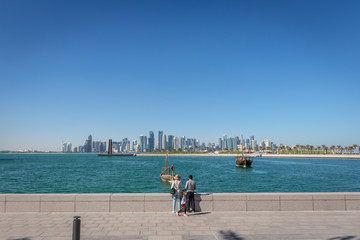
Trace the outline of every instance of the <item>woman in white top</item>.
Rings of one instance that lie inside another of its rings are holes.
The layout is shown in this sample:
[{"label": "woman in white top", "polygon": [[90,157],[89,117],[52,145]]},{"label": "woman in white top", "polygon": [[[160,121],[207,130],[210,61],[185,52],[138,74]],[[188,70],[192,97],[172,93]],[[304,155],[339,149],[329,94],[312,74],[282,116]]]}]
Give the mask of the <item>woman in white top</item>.
[{"label": "woman in white top", "polygon": [[180,195],[180,190],[182,186],[182,184],[180,180],[180,176],[179,175],[175,175],[174,180],[171,185],[172,186],[170,187],[175,189],[175,194],[173,194],[173,212],[175,212],[175,209],[176,201],[178,201],[178,207],[177,216],[181,216],[179,214],[180,208],[181,210]]}]

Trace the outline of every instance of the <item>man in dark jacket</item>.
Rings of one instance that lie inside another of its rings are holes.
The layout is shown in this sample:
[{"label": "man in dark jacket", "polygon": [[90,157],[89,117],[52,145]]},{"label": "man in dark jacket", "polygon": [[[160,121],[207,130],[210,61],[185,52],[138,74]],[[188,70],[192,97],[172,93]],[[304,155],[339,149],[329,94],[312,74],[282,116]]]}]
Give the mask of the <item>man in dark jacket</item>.
[{"label": "man in dark jacket", "polygon": [[[194,192],[196,188],[196,184],[195,181],[192,180],[192,175],[189,175],[189,180],[186,182],[185,189],[187,193],[187,200],[188,198],[187,207],[188,211],[190,212],[193,211],[195,212],[195,205],[194,196]],[[190,205],[191,207],[191,211],[190,210]]]}]

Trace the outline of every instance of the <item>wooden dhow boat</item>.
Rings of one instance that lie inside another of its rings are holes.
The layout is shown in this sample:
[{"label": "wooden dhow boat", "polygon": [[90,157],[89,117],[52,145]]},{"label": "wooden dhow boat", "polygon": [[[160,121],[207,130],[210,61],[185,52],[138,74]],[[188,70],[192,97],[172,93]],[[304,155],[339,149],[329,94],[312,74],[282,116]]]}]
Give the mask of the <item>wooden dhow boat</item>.
[{"label": "wooden dhow boat", "polygon": [[242,156],[237,156],[235,161],[236,165],[236,167],[245,167],[243,168],[251,167],[252,163],[254,159],[254,157],[252,156],[248,156],[240,155]]},{"label": "wooden dhow boat", "polygon": [[172,166],[170,168],[168,165],[168,154],[166,154],[165,167],[162,167],[162,171],[160,175],[162,181],[172,182],[174,179],[175,174],[176,170],[177,169]]}]

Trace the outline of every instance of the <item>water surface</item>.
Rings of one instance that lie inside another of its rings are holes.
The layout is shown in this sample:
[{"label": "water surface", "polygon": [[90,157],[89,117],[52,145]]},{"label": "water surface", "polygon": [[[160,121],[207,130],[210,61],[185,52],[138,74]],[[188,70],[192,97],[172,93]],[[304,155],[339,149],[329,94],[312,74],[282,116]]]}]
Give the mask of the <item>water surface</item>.
[{"label": "water surface", "polygon": [[[170,185],[160,180],[160,173],[166,157],[99,157],[95,154],[0,154],[0,193],[151,193],[168,193]],[[230,157],[169,157],[169,161],[177,168],[177,172],[182,178],[183,187],[189,174],[193,175],[196,182],[198,192],[327,192],[360,192],[360,160],[326,159],[255,158],[252,169],[235,168],[235,159]]]}]

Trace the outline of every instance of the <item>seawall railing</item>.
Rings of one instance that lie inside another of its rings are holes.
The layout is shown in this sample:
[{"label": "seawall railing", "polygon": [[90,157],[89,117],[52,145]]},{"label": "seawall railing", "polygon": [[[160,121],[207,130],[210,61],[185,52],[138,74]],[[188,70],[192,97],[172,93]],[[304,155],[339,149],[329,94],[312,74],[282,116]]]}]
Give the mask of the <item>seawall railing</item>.
[{"label": "seawall railing", "polygon": [[[172,205],[171,195],[164,193],[126,193],[122,194],[0,194],[0,214],[5,213],[11,213],[34,212],[38,213],[61,212],[170,212]],[[204,212],[231,211],[334,211],[356,211],[360,210],[360,192],[338,192],[336,193],[199,193],[195,195],[196,205],[196,210]]]}]

